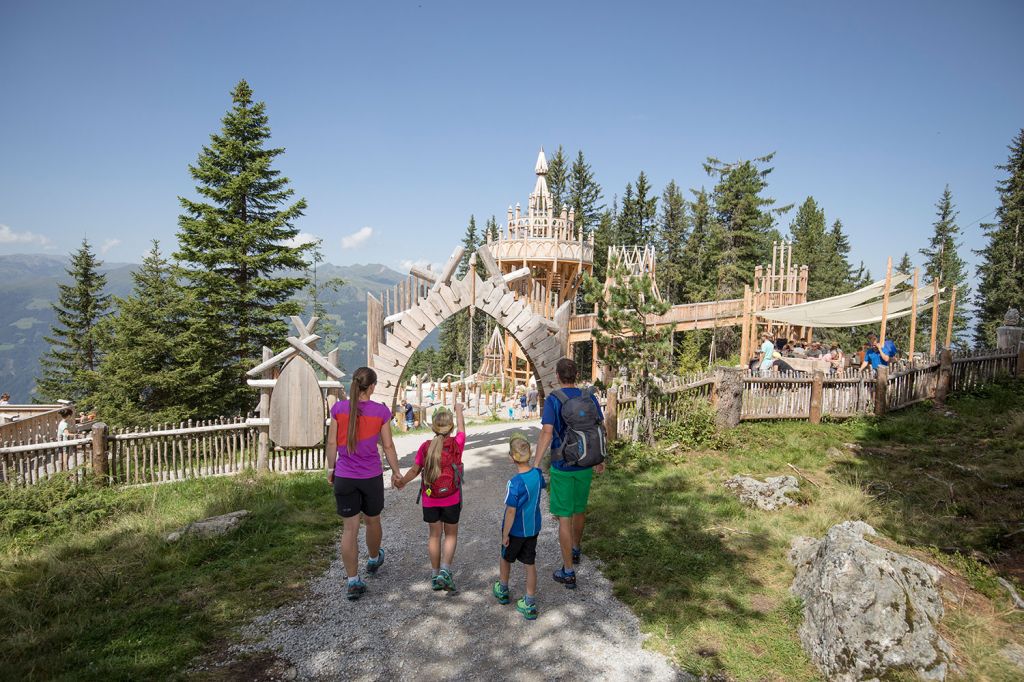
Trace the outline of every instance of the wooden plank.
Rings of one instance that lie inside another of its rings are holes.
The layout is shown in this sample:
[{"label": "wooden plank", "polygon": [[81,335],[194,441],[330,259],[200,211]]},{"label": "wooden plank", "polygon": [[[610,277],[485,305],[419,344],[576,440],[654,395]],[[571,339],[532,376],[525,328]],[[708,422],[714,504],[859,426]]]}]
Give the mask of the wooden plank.
[{"label": "wooden plank", "polygon": [[442,287],[438,292],[441,297],[445,302],[451,312],[449,316],[454,314],[465,307],[465,303],[451,287]]},{"label": "wooden plank", "polygon": [[344,373],[339,369],[331,364],[324,356],[305,345],[297,337],[288,337],[286,340],[291,346],[316,363],[330,376],[337,380],[344,378]]},{"label": "wooden plank", "polygon": [[408,269],[411,275],[427,282],[432,285],[436,282],[439,275],[431,270],[424,269],[414,265]]},{"label": "wooden plank", "polygon": [[[299,351],[293,347],[285,350],[263,361],[258,365],[247,371],[246,374],[254,377],[272,368],[277,364],[290,357]],[[308,335],[300,339],[301,344],[310,344],[320,340],[320,336],[314,334]]]},{"label": "wooden plank", "polygon": [[398,348],[407,347],[414,351],[419,341],[414,337],[405,329],[399,325],[394,325],[392,329],[386,336],[385,345],[389,345],[394,348]]},{"label": "wooden plank", "polygon": [[417,331],[422,331],[429,333],[436,325],[428,315],[424,311],[423,307],[419,306],[415,306],[407,311],[407,316],[405,320],[405,324],[410,325],[415,325]]},{"label": "wooden plank", "polygon": [[400,365],[404,365],[409,359],[413,353],[414,349],[407,347],[402,347],[396,348],[386,344],[379,345],[379,355],[399,363]]},{"label": "wooden plank", "polygon": [[487,245],[481,245],[476,252],[478,257],[483,264],[486,271],[490,279],[500,279],[503,277],[501,270]]},{"label": "wooden plank", "polygon": [[308,324],[303,322],[300,316],[290,316],[290,318],[297,331],[300,338],[311,335],[313,334],[319,318],[316,316],[312,316]]},{"label": "wooden plank", "polygon": [[883,291],[882,311],[882,315],[879,338],[879,351],[885,343],[887,323],[888,308],[892,279],[892,259],[890,255],[887,261],[887,269],[885,283]]},{"label": "wooden plank", "polygon": [[437,279],[434,283],[431,291],[435,292],[445,285],[449,283],[461,259],[464,252],[464,247],[460,245],[456,247],[449,259],[446,263]]},{"label": "wooden plank", "polygon": [[949,311],[945,341],[945,348],[951,348],[953,329],[953,325],[955,310],[957,287],[953,285],[949,305]]}]

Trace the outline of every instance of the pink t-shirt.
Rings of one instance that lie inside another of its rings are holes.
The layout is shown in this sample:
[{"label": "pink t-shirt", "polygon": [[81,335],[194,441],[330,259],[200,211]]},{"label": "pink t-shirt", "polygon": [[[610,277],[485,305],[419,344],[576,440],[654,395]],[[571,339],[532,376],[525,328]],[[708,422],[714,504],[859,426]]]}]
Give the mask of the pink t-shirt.
[{"label": "pink t-shirt", "polygon": [[[421,496],[421,502],[424,507],[445,507],[459,504],[461,500],[461,489],[448,497],[436,499],[430,498],[425,495]],[[462,464],[462,456],[465,444],[466,434],[460,431],[454,436],[455,448],[455,464]],[[415,465],[422,468],[430,442],[429,440],[420,445],[415,458]]]},{"label": "pink t-shirt", "polygon": [[358,407],[359,412],[357,420],[356,449],[354,453],[349,453],[346,444],[348,430],[349,408],[349,400],[339,400],[332,406],[331,415],[337,424],[338,444],[337,451],[338,455],[335,467],[335,476],[348,478],[365,479],[382,475],[383,471],[377,444],[382,427],[389,422],[392,416],[391,410],[381,403],[370,401],[360,401]]}]

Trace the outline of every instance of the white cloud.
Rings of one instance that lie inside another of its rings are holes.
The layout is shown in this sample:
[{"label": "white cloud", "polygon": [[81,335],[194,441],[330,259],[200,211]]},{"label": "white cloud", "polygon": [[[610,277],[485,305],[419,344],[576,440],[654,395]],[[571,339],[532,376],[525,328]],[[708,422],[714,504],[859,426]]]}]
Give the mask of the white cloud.
[{"label": "white cloud", "polygon": [[117,246],[122,243],[120,239],[115,238],[111,238],[104,241],[100,248],[100,253],[104,255],[112,248]]},{"label": "white cloud", "polygon": [[294,237],[282,243],[288,247],[295,248],[320,241],[321,238],[312,234],[301,232]]},{"label": "white cloud", "polygon": [[402,270],[407,271],[413,266],[425,269],[429,269],[435,272],[440,272],[442,266],[438,263],[434,263],[426,259],[418,259],[414,260],[408,259],[404,259],[400,261],[400,266]]},{"label": "white cloud", "polygon": [[36,243],[42,246],[50,245],[50,239],[42,235],[35,234],[31,232],[16,232],[11,228],[4,224],[0,224],[0,244],[27,244]]},{"label": "white cloud", "polygon": [[344,249],[356,248],[366,242],[373,235],[373,228],[366,226],[364,226],[353,234],[342,237],[341,244]]}]

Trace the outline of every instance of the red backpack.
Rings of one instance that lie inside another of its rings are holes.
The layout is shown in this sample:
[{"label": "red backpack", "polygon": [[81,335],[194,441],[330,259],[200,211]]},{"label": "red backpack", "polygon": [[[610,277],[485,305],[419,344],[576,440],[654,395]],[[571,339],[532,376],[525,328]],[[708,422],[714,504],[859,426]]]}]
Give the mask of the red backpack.
[{"label": "red backpack", "polygon": [[456,452],[455,441],[454,437],[447,437],[444,442],[442,447],[440,473],[436,479],[428,484],[422,477],[420,494],[433,499],[438,499],[452,496],[461,488],[463,476],[463,466],[461,462],[456,462],[459,456]]}]

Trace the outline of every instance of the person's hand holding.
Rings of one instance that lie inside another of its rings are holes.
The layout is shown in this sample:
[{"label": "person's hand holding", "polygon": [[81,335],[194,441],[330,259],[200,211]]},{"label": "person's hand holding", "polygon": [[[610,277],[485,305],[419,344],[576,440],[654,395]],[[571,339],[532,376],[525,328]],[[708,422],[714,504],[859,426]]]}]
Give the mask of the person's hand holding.
[{"label": "person's hand holding", "polygon": [[506,547],[508,547],[510,542],[510,538],[508,533],[504,533],[503,536],[502,541],[502,545]]},{"label": "person's hand holding", "polygon": [[605,465],[603,462],[599,464],[594,466],[594,471],[598,474],[603,474],[603,473],[605,469]]},{"label": "person's hand holding", "polygon": [[329,484],[333,485],[335,478],[335,472],[333,468],[328,471],[328,480]]},{"label": "person's hand holding", "polygon": [[392,486],[400,491],[405,485],[403,477],[397,472],[393,472],[392,479]]}]

